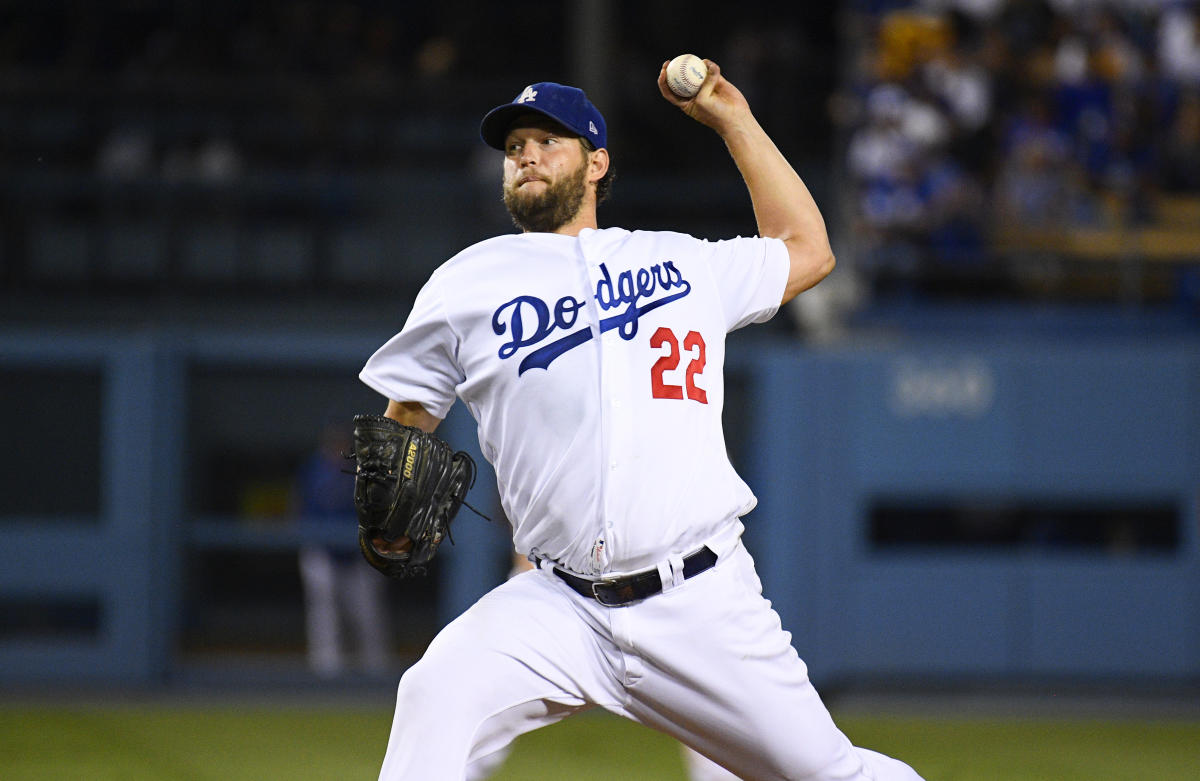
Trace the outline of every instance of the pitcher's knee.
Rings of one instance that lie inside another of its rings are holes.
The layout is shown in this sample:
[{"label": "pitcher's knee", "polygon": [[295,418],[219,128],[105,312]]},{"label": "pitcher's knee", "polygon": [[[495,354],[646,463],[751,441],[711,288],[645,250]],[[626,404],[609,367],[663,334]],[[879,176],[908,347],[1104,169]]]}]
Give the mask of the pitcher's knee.
[{"label": "pitcher's knee", "polygon": [[433,660],[422,659],[409,668],[402,676],[399,683],[397,697],[397,712],[406,712],[411,706],[412,712],[429,713],[430,708],[447,699],[445,694],[450,682],[455,681],[454,677],[446,677]]},{"label": "pitcher's knee", "polygon": [[[487,716],[497,706],[492,700],[496,695],[485,682],[472,683],[464,669],[438,663],[437,658],[426,658],[413,665],[402,675],[397,692],[397,714],[421,714],[421,721],[440,722],[473,723]],[[435,713],[440,710],[445,712],[435,718]],[[453,689],[453,697],[446,694]]]}]

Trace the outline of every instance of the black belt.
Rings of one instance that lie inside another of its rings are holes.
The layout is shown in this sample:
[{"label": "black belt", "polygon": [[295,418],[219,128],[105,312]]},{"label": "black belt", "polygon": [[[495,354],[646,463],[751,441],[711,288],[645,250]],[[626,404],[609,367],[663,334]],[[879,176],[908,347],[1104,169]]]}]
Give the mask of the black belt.
[{"label": "black belt", "polygon": [[[606,606],[622,606],[660,593],[664,589],[657,568],[621,577],[592,580],[580,577],[556,567],[552,570],[574,590],[583,596],[594,599]],[[683,558],[683,577],[688,579],[714,566],[718,555],[707,546]]]}]

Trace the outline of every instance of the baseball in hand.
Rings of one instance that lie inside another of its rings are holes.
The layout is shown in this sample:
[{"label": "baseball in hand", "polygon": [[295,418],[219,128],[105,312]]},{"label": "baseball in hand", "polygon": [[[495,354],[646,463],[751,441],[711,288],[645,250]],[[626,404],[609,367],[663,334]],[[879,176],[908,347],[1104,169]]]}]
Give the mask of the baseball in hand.
[{"label": "baseball in hand", "polygon": [[676,95],[682,98],[690,98],[695,96],[699,90],[707,75],[707,68],[702,59],[692,54],[682,54],[671,60],[667,67],[666,79],[669,89]]}]

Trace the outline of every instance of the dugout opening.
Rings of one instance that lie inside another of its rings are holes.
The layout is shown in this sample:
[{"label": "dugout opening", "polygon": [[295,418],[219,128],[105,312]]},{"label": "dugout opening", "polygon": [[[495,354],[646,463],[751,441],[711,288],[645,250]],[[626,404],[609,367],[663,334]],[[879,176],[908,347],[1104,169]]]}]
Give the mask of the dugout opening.
[{"label": "dugout opening", "polygon": [[1000,550],[1080,551],[1112,555],[1176,553],[1180,550],[1182,511],[1177,501],[1165,498],[1128,500],[1096,499],[1004,499],[969,497],[876,497],[871,503],[868,515],[869,544],[874,551],[890,551],[911,547],[962,548]]}]

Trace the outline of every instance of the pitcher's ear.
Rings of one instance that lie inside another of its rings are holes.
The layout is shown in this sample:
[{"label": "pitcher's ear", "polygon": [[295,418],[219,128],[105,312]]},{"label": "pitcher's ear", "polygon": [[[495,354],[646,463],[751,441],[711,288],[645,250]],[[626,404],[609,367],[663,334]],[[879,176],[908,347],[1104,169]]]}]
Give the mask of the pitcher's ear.
[{"label": "pitcher's ear", "polygon": [[607,148],[601,148],[588,153],[589,157],[589,168],[588,181],[593,182],[597,182],[604,177],[608,171],[610,162]]}]

